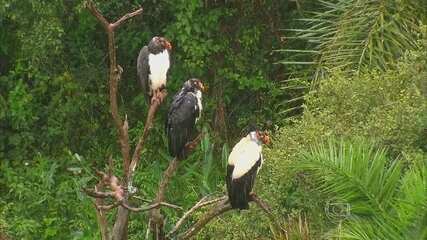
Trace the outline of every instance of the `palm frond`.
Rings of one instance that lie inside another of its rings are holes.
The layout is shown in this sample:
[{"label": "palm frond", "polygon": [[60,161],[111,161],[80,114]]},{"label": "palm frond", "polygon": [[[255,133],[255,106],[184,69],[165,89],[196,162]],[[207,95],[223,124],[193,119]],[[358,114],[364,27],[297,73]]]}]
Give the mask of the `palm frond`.
[{"label": "palm frond", "polygon": [[[326,72],[337,67],[359,71],[367,67],[386,69],[393,63],[408,49],[413,49],[417,47],[417,36],[419,30],[420,17],[424,14],[424,10],[419,8],[420,0],[407,0],[403,1],[393,0],[381,0],[377,1],[365,0],[317,0],[318,10],[310,13],[305,17],[298,20],[304,24],[302,28],[285,29],[286,33],[290,35],[289,40],[306,41],[305,49],[286,49],[280,50],[287,54],[281,64],[314,64],[317,70]],[[320,76],[324,74],[316,74]]]},{"label": "palm frond", "polygon": [[337,148],[334,142],[330,142],[326,145],[318,145],[313,147],[310,152],[304,154],[304,159],[299,166],[302,170],[307,170],[316,176],[315,178],[318,185],[319,190],[328,195],[350,204],[352,213],[368,217],[385,211],[390,203],[390,199],[395,194],[397,185],[399,181],[401,165],[397,160],[389,163],[384,150],[379,150],[375,151],[371,146],[368,147],[363,144],[348,144],[344,142],[340,142]]},{"label": "palm frond", "polygon": [[326,144],[320,144],[313,146],[311,150],[303,155],[302,161],[297,163],[297,168],[307,172],[311,175],[319,191],[325,195],[330,202],[344,203],[349,206],[347,215],[343,218],[341,227],[332,234],[347,239],[417,239],[423,234],[422,227],[422,222],[426,215],[427,187],[425,175],[426,167],[413,166],[410,170],[404,171],[400,159],[388,160],[385,149],[375,149],[373,144],[358,140],[352,143],[343,141],[337,142],[332,140]]},{"label": "palm frond", "polygon": [[[382,70],[388,69],[395,64],[405,51],[418,48],[417,41],[421,31],[422,20],[426,19],[425,14],[426,10],[421,7],[423,0],[317,0],[309,2],[310,7],[314,5],[316,10],[304,12],[304,17],[296,20],[293,28],[283,29],[288,48],[280,49],[274,51],[283,55],[283,60],[276,62],[285,66],[288,72],[293,73],[288,78],[299,78],[304,79],[298,91],[294,91],[296,86],[286,81],[281,82],[281,89],[289,92],[292,98],[303,96],[309,91],[317,88],[320,79],[327,77],[329,73],[338,70],[344,72],[360,72],[366,69],[376,68]],[[283,103],[285,109],[299,109],[304,100],[293,102]],[[288,115],[294,111],[281,111],[281,115]]]}]

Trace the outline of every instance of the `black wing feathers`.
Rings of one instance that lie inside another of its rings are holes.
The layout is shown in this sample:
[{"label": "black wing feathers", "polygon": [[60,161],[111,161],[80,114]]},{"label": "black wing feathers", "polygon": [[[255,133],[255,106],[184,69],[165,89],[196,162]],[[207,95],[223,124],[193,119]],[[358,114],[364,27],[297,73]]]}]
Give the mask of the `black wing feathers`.
[{"label": "black wing feathers", "polygon": [[195,131],[195,124],[198,113],[197,99],[193,94],[189,93],[182,93],[182,92],[175,96],[171,106],[169,110],[166,128],[169,142],[169,151],[172,157],[178,157],[178,159],[182,159],[185,157],[185,153],[184,149],[186,144],[191,141]]},{"label": "black wing feathers", "polygon": [[255,183],[256,175],[257,175],[257,171],[261,164],[261,156],[256,163],[249,171],[239,178],[233,180],[231,174],[228,180],[226,180],[230,182],[230,186],[228,190],[229,197],[230,203],[233,209],[249,209],[249,204],[248,204],[251,192]]},{"label": "black wing feathers", "polygon": [[234,166],[230,165],[227,165],[226,183],[227,188],[227,192],[229,195],[229,199],[231,199],[230,195],[231,193],[232,185],[231,187],[232,177],[232,173],[234,169]]},{"label": "black wing feathers", "polygon": [[138,56],[137,63],[137,72],[139,80],[143,90],[144,96],[145,96],[147,101],[150,101],[150,95],[151,95],[149,78],[150,70],[148,59],[149,55],[149,51],[147,46],[144,46],[141,50]]}]

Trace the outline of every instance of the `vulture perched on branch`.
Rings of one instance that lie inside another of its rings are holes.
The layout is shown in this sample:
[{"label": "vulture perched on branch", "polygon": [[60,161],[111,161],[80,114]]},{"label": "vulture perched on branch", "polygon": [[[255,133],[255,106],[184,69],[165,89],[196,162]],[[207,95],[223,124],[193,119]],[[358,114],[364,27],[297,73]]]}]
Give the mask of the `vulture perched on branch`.
[{"label": "vulture perched on branch", "polygon": [[262,150],[262,144],[270,144],[270,138],[266,132],[261,132],[253,128],[252,128],[247,136],[241,139],[233,148],[229,156],[228,161],[226,181],[228,194],[230,203],[233,209],[248,209],[249,207],[248,203],[250,198],[250,194],[254,185],[257,173],[261,167],[263,161]]},{"label": "vulture perched on branch", "polygon": [[166,131],[168,138],[169,152],[172,156],[182,160],[185,156],[185,152],[186,144],[192,141],[194,137],[196,128],[196,123],[201,116],[202,106],[202,93],[204,89],[203,83],[198,79],[194,78],[186,81],[181,89],[174,97],[168,112],[166,127]]},{"label": "vulture perched on branch", "polygon": [[147,102],[160,101],[162,100],[159,95],[160,91],[166,87],[167,77],[168,72],[170,65],[170,52],[172,47],[169,41],[162,37],[156,37],[158,36],[152,38],[148,45],[143,47],[140,51],[137,61],[137,71],[138,77],[142,87]]}]

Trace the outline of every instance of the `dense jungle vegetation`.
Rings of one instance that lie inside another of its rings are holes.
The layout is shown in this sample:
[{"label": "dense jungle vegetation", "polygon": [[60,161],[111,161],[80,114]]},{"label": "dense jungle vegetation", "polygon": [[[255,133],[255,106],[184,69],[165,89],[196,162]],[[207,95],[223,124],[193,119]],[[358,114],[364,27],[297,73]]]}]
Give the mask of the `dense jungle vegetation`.
[{"label": "dense jungle vegetation", "polygon": [[[263,148],[265,162],[258,175],[255,190],[269,205],[283,228],[287,230],[287,236],[277,234],[267,217],[254,205],[247,211],[229,211],[206,226],[195,239],[427,239],[427,0],[293,0],[221,1],[211,0],[161,1],[151,0],[96,1],[96,5],[106,17],[113,20],[142,5],[145,11],[119,28],[116,34],[118,61],[124,70],[119,86],[119,105],[121,116],[128,115],[130,140],[134,145],[143,128],[148,109],[136,77],[136,59],[140,49],[155,35],[166,36],[173,44],[172,64],[168,81],[169,96],[158,112],[134,180],[139,195],[152,200],[162,173],[169,163],[164,125],[167,108],[173,95],[189,77],[201,78],[210,90],[203,97],[204,111],[197,128],[205,134],[200,145],[180,166],[167,191],[167,200],[188,209],[204,195],[225,193],[225,169],[229,151],[241,137],[249,123],[255,122],[273,136],[273,144]],[[85,7],[83,0],[0,0],[0,239],[100,239],[93,201],[80,190],[96,182],[95,169],[105,169],[109,155],[121,167],[120,151],[109,109],[108,84],[108,57],[106,36],[101,26]],[[147,227],[147,215],[143,213],[131,214],[129,225],[129,239],[144,239]],[[165,210],[169,222],[179,219],[180,212]]]}]

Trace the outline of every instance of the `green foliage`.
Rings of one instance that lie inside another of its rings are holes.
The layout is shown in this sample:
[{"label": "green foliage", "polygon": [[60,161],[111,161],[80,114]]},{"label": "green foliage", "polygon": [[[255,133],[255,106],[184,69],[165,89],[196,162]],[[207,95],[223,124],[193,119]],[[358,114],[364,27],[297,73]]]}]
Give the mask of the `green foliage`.
[{"label": "green foliage", "polygon": [[[368,73],[348,77],[344,74],[338,73],[322,81],[317,91],[307,95],[304,115],[299,119],[291,119],[289,127],[283,128],[274,143],[275,147],[272,152],[267,152],[265,168],[269,169],[267,174],[268,180],[261,178],[266,186],[264,189],[268,195],[277,196],[271,201],[280,202],[279,208],[287,214],[297,211],[302,211],[308,213],[308,221],[311,227],[311,237],[321,235],[335,228],[335,224],[325,217],[324,209],[327,203],[324,197],[318,195],[312,178],[294,172],[289,166],[298,163],[301,154],[309,150],[311,145],[327,140],[332,137],[347,139],[362,137],[388,149],[391,156],[400,156],[399,165],[412,168],[425,161],[425,137],[423,133],[426,126],[426,100],[420,89],[427,70],[424,63],[427,60],[425,50],[412,53],[405,57],[405,61],[399,63],[396,70],[389,70],[382,74],[375,71]],[[370,209],[369,204],[364,207]]]},{"label": "green foliage", "polygon": [[[171,86],[180,86],[181,80],[193,76],[201,78],[209,88],[205,102],[207,115],[218,114],[218,108],[225,103],[225,114],[230,113],[222,124],[226,123],[229,131],[236,134],[233,130],[236,124],[240,130],[250,121],[259,122],[266,118],[275,121],[279,118],[273,104],[283,97],[283,92],[277,86],[278,77],[274,73],[280,68],[274,64],[276,56],[271,57],[270,52],[273,47],[279,44],[278,38],[272,34],[273,29],[267,24],[282,24],[281,19],[285,18],[281,11],[286,6],[273,1],[267,1],[262,9],[249,2],[208,3],[204,4],[200,1],[185,1],[178,3],[174,3],[172,9],[175,14],[174,22],[166,27],[165,33],[176,46],[174,53],[177,64],[173,66],[171,78]],[[214,130],[224,126],[213,126]],[[254,111],[258,115],[256,119],[253,115]]]},{"label": "green foliage", "polygon": [[[420,90],[427,73],[426,63],[427,55],[423,49],[406,55],[402,62],[395,66],[396,70],[388,70],[382,74],[376,70],[352,76],[339,72],[322,81],[318,89],[307,95],[303,114],[301,118],[292,118],[288,120],[288,125],[280,130],[274,139],[272,148],[264,148],[265,163],[259,174],[255,190],[264,199],[269,202],[277,215],[281,217],[284,225],[296,239],[305,239],[306,233],[294,230],[301,229],[298,221],[291,221],[298,226],[289,225],[287,220],[306,215],[309,228],[309,236],[314,240],[337,229],[337,222],[328,218],[325,211],[328,201],[316,188],[316,179],[297,171],[291,167],[299,163],[302,155],[309,150],[312,145],[334,138],[350,140],[359,137],[375,142],[375,146],[387,148],[389,154],[379,160],[388,162],[376,166],[377,171],[383,171],[382,165],[391,170],[389,158],[400,157],[397,163],[400,169],[423,169],[414,167],[424,163],[426,158],[426,139],[424,133],[426,126],[426,97]],[[215,222],[205,232],[221,233],[225,239],[244,239],[247,233],[272,237],[269,231],[269,222],[259,215],[255,206],[249,211],[241,215],[231,214],[223,218],[232,229],[243,229],[240,233],[233,232],[220,222]],[[410,170],[404,176],[399,174],[395,186],[412,189],[408,196],[421,194],[408,185],[400,185],[406,178],[412,174]],[[410,230],[417,236],[423,232],[411,219],[409,209],[407,219],[402,222],[415,224],[407,227],[402,226],[402,230]],[[374,211],[367,201],[361,202],[363,198],[358,203],[358,213]],[[391,207],[402,200],[397,199],[404,195],[388,195],[383,192],[384,200],[392,197]],[[348,188],[343,194],[351,196],[354,190]],[[377,191],[385,191],[388,186],[376,185],[382,187]],[[394,188],[394,192],[401,190]],[[342,166],[351,166],[343,163]],[[405,217],[402,211],[400,216]]]},{"label": "green foliage", "polygon": [[[201,145],[179,168],[168,189],[167,198],[187,209],[203,195],[224,193],[224,169],[229,150],[248,122],[256,122],[263,126],[285,126],[278,129],[273,146],[264,150],[266,161],[257,181],[255,191],[270,204],[293,238],[306,239],[307,232],[301,231],[299,224],[307,221],[312,239],[337,228],[336,223],[327,218],[324,211],[325,201],[316,189],[316,182],[307,175],[295,172],[291,167],[312,144],[334,137],[346,139],[361,136],[387,149],[392,159],[400,155],[399,163],[406,175],[398,180],[401,187],[395,194],[400,199],[390,205],[392,209],[399,209],[397,233],[406,228],[414,239],[423,233],[423,226],[412,220],[414,199],[419,199],[425,173],[419,170],[426,157],[426,140],[423,134],[427,121],[426,109],[427,45],[418,27],[426,21],[426,11],[421,1],[306,1],[300,6],[301,1],[160,1],[148,0],[143,2],[144,13],[123,26],[117,31],[118,62],[125,70],[119,85],[119,103],[121,114],[128,116],[131,142],[135,143],[143,128],[147,110],[136,79],[136,57],[139,50],[153,35],[166,35],[173,43],[173,64],[168,85],[169,99],[189,77],[200,77],[210,89],[204,96],[204,111],[200,127],[205,134]],[[112,155],[117,164],[121,161],[108,107],[106,39],[104,31],[83,6],[83,1],[36,1],[0,0],[0,230],[17,239],[93,239],[99,237],[93,209],[88,199],[79,192],[80,187],[93,182],[90,167],[103,168],[108,155]],[[142,196],[152,199],[163,171],[169,162],[163,126],[167,107],[162,107],[156,118],[155,126],[143,152],[134,183]],[[268,219],[254,205],[250,211],[228,213],[208,226],[198,239],[215,239],[220,235],[223,239],[273,238]],[[109,20],[114,20],[142,3],[134,1],[99,1],[98,7]],[[147,218],[142,214],[133,214],[130,223],[130,239],[144,238]],[[328,72],[324,81],[305,97],[312,81],[312,65]],[[295,42],[290,35],[283,40],[278,32],[280,28],[302,29]],[[282,56],[272,50],[286,48],[286,61],[312,64],[275,64]],[[179,217],[175,211],[165,210],[169,224]],[[356,234],[361,231],[355,225],[347,234]],[[307,220],[286,222],[304,215]],[[422,50],[406,54],[405,50],[418,48]],[[302,117],[292,117],[303,111]],[[69,156],[75,152],[79,158]],[[310,14],[300,10],[312,10]],[[303,21],[295,21],[303,15]]]},{"label": "green foliage", "polygon": [[14,239],[92,239],[97,237],[97,225],[93,220],[96,216],[92,205],[80,190],[81,186],[89,180],[85,177],[79,177],[66,170],[71,159],[50,159],[37,155],[33,161],[27,161],[18,164],[14,164],[9,161],[4,161],[0,162],[0,189],[2,189],[2,196],[0,202],[0,217],[6,221],[0,222],[0,229]]},{"label": "green foliage", "polygon": [[295,65],[314,65],[316,70],[315,79],[321,78],[327,73],[338,69],[358,72],[368,68],[375,68],[383,70],[390,68],[403,55],[405,51],[417,48],[417,37],[420,33],[420,19],[425,18],[425,8],[421,7],[426,2],[418,0],[409,0],[401,1],[397,0],[365,1],[330,0],[326,1],[315,1],[315,9],[310,9],[300,18],[295,20],[303,23],[296,28],[287,30],[295,41],[303,41],[307,44],[301,48],[294,49],[290,48],[282,50],[289,55],[281,63]]},{"label": "green foliage", "polygon": [[[414,232],[413,227],[422,225],[424,215],[419,213],[427,212],[426,172],[427,168],[423,165],[419,166],[412,166],[409,170],[403,171],[401,161],[397,160],[389,161],[384,150],[375,150],[371,143],[358,140],[353,143],[341,142],[337,144],[330,141],[328,145],[323,144],[315,145],[310,152],[305,154],[302,161],[296,164],[298,168],[308,172],[315,183],[316,188],[328,198],[332,199],[326,213],[331,217],[341,218],[342,224],[333,235],[343,239],[421,239],[425,237],[422,232]],[[341,206],[331,204],[340,202]],[[348,208],[343,208],[344,203]],[[332,209],[339,207],[343,209]]]}]

